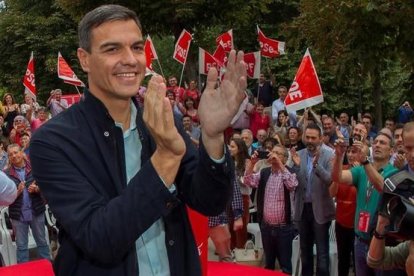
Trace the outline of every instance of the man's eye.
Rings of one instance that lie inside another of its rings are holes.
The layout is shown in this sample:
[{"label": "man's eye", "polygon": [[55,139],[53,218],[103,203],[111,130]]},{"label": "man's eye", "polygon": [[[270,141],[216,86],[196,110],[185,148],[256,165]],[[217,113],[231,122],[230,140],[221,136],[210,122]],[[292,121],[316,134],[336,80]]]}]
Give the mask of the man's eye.
[{"label": "man's eye", "polygon": [[144,49],[145,48],[141,45],[137,46],[134,46],[133,49],[135,52],[142,52]]}]

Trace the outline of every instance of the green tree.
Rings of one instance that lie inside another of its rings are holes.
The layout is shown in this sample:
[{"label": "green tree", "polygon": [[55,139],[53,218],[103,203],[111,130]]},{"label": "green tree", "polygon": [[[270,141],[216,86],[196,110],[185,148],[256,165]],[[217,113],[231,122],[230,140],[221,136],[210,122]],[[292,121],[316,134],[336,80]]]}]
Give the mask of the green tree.
[{"label": "green tree", "polygon": [[[397,71],[404,72],[400,77],[397,83],[402,84],[406,80],[400,78],[406,76],[407,69],[412,75],[413,54],[407,45],[412,45],[413,37],[401,34],[402,30],[412,34],[413,30],[413,3],[409,1],[388,1],[382,0],[342,1],[302,0],[300,8],[300,15],[290,27],[298,34],[295,41],[299,44],[305,42],[317,52],[317,56],[321,58],[335,75],[338,85],[348,88],[352,88],[362,94],[368,85],[371,92],[370,100],[373,104],[377,124],[382,126],[383,104],[389,92],[384,89],[388,74],[384,73],[390,70],[396,70],[395,66],[404,64],[399,60],[403,59],[408,68],[400,65]],[[399,90],[394,89],[391,93],[400,92],[404,93],[408,91],[401,86]],[[368,105],[364,107],[372,107]]]},{"label": "green tree", "polygon": [[66,92],[75,89],[70,86],[64,85],[62,80],[58,79],[57,74],[57,54],[60,50],[68,62],[72,65],[75,72],[80,72],[77,63],[72,62],[75,58],[76,40],[76,24],[55,5],[53,0],[25,1],[9,0],[4,2],[5,6],[0,13],[0,53],[1,64],[0,62],[0,86],[6,91],[13,93],[21,102],[24,89],[22,81],[31,52],[34,51],[36,84],[38,92],[38,99],[42,104],[47,99],[49,90],[58,87],[62,87]]}]

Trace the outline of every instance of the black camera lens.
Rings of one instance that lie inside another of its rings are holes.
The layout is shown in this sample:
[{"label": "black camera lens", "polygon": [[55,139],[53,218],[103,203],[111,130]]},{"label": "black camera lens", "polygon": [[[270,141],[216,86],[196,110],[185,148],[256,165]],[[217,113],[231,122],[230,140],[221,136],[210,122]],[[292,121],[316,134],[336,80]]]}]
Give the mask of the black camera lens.
[{"label": "black camera lens", "polygon": [[391,216],[398,207],[401,201],[400,197],[398,196],[393,196],[388,202],[386,206],[386,212],[388,216]]}]

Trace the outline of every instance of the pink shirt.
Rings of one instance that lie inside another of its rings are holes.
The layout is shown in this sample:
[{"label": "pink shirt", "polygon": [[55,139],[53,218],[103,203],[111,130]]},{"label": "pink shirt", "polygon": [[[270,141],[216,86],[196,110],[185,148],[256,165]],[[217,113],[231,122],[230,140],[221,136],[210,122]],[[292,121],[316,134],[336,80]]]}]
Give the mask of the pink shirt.
[{"label": "pink shirt", "polygon": [[[276,171],[271,173],[268,180],[266,184],[264,199],[263,219],[267,224],[274,225],[278,225],[286,223],[285,214],[285,207],[284,190],[283,185],[285,185],[288,190],[292,191],[298,186],[298,182],[295,174],[286,170],[283,172]],[[259,184],[260,176],[260,172],[244,176],[244,184],[256,188]],[[291,194],[291,206],[292,204],[292,192]]]},{"label": "pink shirt", "polygon": [[31,122],[31,128],[32,132],[33,132],[39,128],[42,124],[46,122],[47,121],[41,121],[40,119],[36,118],[37,119],[33,119]]}]

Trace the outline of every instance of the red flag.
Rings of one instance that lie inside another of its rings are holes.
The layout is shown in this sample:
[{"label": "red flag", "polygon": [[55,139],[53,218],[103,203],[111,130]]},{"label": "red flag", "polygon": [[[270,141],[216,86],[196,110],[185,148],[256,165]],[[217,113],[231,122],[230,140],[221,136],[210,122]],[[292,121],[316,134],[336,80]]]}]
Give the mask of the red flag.
[{"label": "red flag", "polygon": [[227,57],[226,52],[224,48],[221,44],[219,44],[216,49],[214,53],[213,54],[214,58],[215,58],[219,61],[224,65],[228,64],[227,63]]},{"label": "red flag", "polygon": [[26,72],[23,79],[23,84],[25,87],[25,93],[30,93],[33,98],[36,99],[36,91],[35,80],[34,65],[33,52],[32,50],[31,54],[27,67]]},{"label": "red flag", "polygon": [[199,48],[199,73],[207,75],[211,67],[215,67],[216,68],[219,73],[220,71],[220,69],[223,65],[223,63],[217,59],[212,55],[203,49],[201,48]]},{"label": "red flag", "polygon": [[273,39],[267,38],[259,28],[257,25],[258,34],[258,38],[260,46],[261,51],[261,55],[264,57],[273,58],[277,57],[280,55],[285,54],[285,42],[278,41]]},{"label": "red flag", "polygon": [[173,53],[173,58],[182,64],[185,64],[188,53],[188,52],[192,38],[192,36],[189,32],[184,29],[183,30],[179,37],[175,46],[174,55]]},{"label": "red flag", "polygon": [[286,108],[288,112],[294,111],[315,105],[320,103],[324,101],[322,91],[317,74],[316,70],[313,63],[309,50],[307,49],[299,68],[297,72],[294,80],[284,101]]},{"label": "red flag", "polygon": [[244,60],[246,64],[247,74],[248,77],[253,78],[259,78],[260,74],[260,52],[258,51],[256,52],[248,53],[244,54]]},{"label": "red flag", "polygon": [[216,42],[217,46],[220,45],[222,46],[225,52],[230,52],[233,48],[233,33],[231,28],[230,30],[222,34],[218,37],[216,38]]},{"label": "red flag", "polygon": [[152,40],[149,35],[148,35],[144,45],[144,49],[146,57],[146,68],[152,72],[153,72],[152,64],[152,60],[157,59],[158,59]]},{"label": "red flag", "polygon": [[60,52],[58,54],[58,67],[57,69],[58,73],[58,77],[64,80],[64,82],[75,86],[80,86],[84,87],[85,85],[82,81],[78,79],[78,78],[73,71],[69,66],[62,56]]}]

